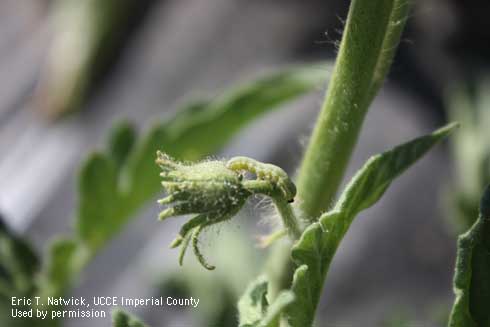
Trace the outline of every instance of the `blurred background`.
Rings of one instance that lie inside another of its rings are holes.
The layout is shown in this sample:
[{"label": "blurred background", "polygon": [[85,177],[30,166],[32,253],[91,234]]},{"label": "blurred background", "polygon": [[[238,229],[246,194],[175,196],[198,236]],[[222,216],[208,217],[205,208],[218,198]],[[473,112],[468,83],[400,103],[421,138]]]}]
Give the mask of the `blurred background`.
[{"label": "blurred background", "polygon": [[[71,231],[76,200],[76,175],[81,163],[90,151],[104,146],[110,127],[125,118],[144,130],[155,121],[163,119],[191,99],[216,97],[229,87],[291,64],[333,60],[349,4],[346,0],[144,0],[140,1],[84,0],[1,0],[0,7],[0,212],[9,227],[29,239],[40,254],[53,236]],[[347,176],[351,176],[369,156],[427,132],[453,118],[465,122],[451,144],[440,146],[395,183],[377,206],[362,214],[349,232],[333,264],[319,313],[318,326],[442,326],[453,299],[451,283],[455,258],[456,234],[470,224],[464,218],[473,216],[478,195],[490,175],[489,134],[485,122],[489,122],[490,88],[487,78],[490,59],[489,1],[430,0],[416,1],[389,78],[370,111]],[[203,248],[218,265],[229,267],[210,273],[194,264],[195,259],[190,255],[182,271],[177,265],[176,253],[166,248],[182,221],[157,222],[158,206],[153,201],[93,260],[71,294],[90,297],[118,295],[144,297],[183,292],[200,295],[200,310],[175,310],[171,308],[132,310],[152,326],[206,326],[205,321],[221,321],[213,326],[232,326],[229,306],[257,272],[267,251],[253,248],[255,236],[267,229],[254,212],[265,213],[268,207],[260,202],[251,205],[236,219],[217,230],[220,236],[211,238]],[[272,113],[246,128],[216,156],[227,157],[239,154],[278,164],[293,174],[323,98],[323,87],[317,91]],[[208,280],[207,289],[185,282],[194,278]],[[66,326],[94,326],[85,320],[67,320]],[[230,258],[244,258],[236,265],[230,265]],[[222,250],[228,243],[235,252]]]}]

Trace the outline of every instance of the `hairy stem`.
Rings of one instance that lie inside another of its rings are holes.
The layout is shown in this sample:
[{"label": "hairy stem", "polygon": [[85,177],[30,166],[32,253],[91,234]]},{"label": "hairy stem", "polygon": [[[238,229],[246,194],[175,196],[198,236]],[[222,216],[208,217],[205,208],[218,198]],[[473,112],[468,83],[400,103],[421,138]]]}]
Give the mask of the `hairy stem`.
[{"label": "hairy stem", "polygon": [[394,0],[393,7],[383,42],[382,48],[377,62],[370,91],[369,103],[372,101],[381,87],[390,68],[402,35],[411,7],[408,0]]},{"label": "hairy stem", "polygon": [[292,207],[288,202],[284,200],[284,198],[275,196],[277,197],[272,197],[274,203],[282,219],[284,224],[288,231],[288,233],[293,240],[299,239],[302,233],[302,232]]},{"label": "hairy stem", "polygon": [[281,193],[277,188],[273,187],[270,183],[266,181],[256,180],[249,180],[243,182],[244,187],[249,190],[256,194],[263,194],[269,196],[273,201],[283,222],[285,228],[287,229],[288,233],[292,240],[297,240],[301,235],[302,231],[297,218],[291,205],[286,201]]},{"label": "hairy stem", "polygon": [[[358,138],[364,118],[369,106],[382,84],[392,62],[408,13],[409,7],[406,0],[352,0],[338,56],[321,111],[318,118],[300,168],[297,185],[300,211],[310,223],[316,221],[319,216],[331,206],[345,172],[349,160]],[[289,247],[277,243],[269,261],[270,289],[276,294],[280,290],[290,287],[292,272],[296,268],[289,255]],[[275,262],[281,267],[270,268]],[[282,258],[279,264],[276,258]],[[279,275],[276,271],[283,271]]]},{"label": "hairy stem", "polygon": [[308,221],[314,222],[322,212],[326,211],[332,203],[343,177],[352,152],[356,144],[366,112],[388,71],[405,22],[408,9],[407,0],[375,0],[371,1],[353,0],[349,12],[343,37],[341,43],[339,53],[329,86],[326,93],[325,100],[315,126],[300,169],[298,179],[298,192],[301,202],[300,206]]}]

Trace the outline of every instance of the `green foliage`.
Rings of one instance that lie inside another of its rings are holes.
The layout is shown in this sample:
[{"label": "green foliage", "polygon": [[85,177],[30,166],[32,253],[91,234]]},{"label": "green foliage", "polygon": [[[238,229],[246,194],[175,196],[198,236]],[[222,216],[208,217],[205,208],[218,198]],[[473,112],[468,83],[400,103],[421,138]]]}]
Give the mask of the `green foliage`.
[{"label": "green foliage", "polygon": [[448,216],[451,217],[457,231],[461,233],[466,232],[474,223],[478,217],[481,192],[490,181],[490,139],[488,135],[488,127],[490,123],[490,98],[489,94],[490,81],[478,83],[476,88],[471,92],[467,88],[460,86],[451,91],[448,102],[448,112],[450,119],[461,122],[461,130],[452,138],[451,147],[455,170],[455,181],[451,184],[450,192]]},{"label": "green foliage", "polygon": [[285,308],[294,302],[294,294],[289,291],[283,291],[278,295],[272,304],[270,304],[267,298],[268,288],[268,282],[265,276],[261,276],[251,283],[238,303],[238,307],[240,319],[239,326],[242,327],[273,327],[277,322],[281,313],[283,312]]},{"label": "green foliage", "polygon": [[120,167],[124,164],[136,141],[137,136],[136,131],[129,121],[122,121],[113,127],[109,134],[108,149],[108,153],[117,166]]},{"label": "green foliage", "polygon": [[146,327],[148,326],[137,319],[137,318],[121,310],[115,310],[113,313],[113,327]]},{"label": "green foliage", "polygon": [[0,217],[0,296],[8,298],[11,296],[17,296],[17,294],[22,294],[26,295],[31,294],[34,287],[33,278],[39,269],[39,260],[37,256],[27,243],[8,229]]},{"label": "green foliage", "polygon": [[487,187],[481,201],[479,217],[470,230],[466,233],[460,236],[458,243],[458,253],[454,281],[454,289],[456,298],[451,315],[449,325],[451,327],[483,327],[490,326],[490,226],[490,187]]},{"label": "green foliage", "polygon": [[[199,101],[191,104],[164,122],[156,123],[147,134],[139,137],[131,123],[123,122],[113,128],[106,149],[89,157],[82,167],[78,181],[79,195],[74,235],[56,240],[42,266],[37,257],[24,242],[0,224],[0,310],[7,308],[9,296],[58,296],[64,294],[77,276],[94,255],[121,230],[144,204],[155,197],[160,190],[159,172],[153,158],[159,149],[170,155],[159,154],[157,162],[163,171],[161,175],[167,196],[158,202],[168,206],[160,215],[160,219],[187,214],[197,215],[184,224],[172,247],[182,245],[181,262],[187,246],[191,241],[196,256],[204,267],[214,269],[205,260],[198,247],[200,231],[211,225],[229,219],[238,212],[251,194],[270,195],[292,239],[297,241],[291,250],[291,261],[281,254],[273,254],[280,264],[269,278],[260,277],[250,284],[238,303],[239,327],[276,327],[287,324],[292,327],[312,326],[326,276],[339,244],[358,214],[376,203],[394,180],[455,128],[453,124],[371,158],[352,179],[331,211],[321,214],[331,207],[362,126],[365,114],[388,72],[410,8],[407,0],[389,0],[371,1],[353,0],[350,9],[335,68],[322,109],[301,166],[298,182],[298,210],[310,225],[303,230],[290,204],[295,198],[297,188],[281,168],[243,157],[228,162],[212,161],[189,164],[222,148],[236,133],[259,116],[309,91],[325,77],[322,69],[298,68],[269,76],[210,101]],[[490,191],[487,191],[481,206],[481,215],[471,230],[460,238],[455,283],[456,297],[450,327],[490,326],[490,284],[488,280],[490,273]],[[120,21],[105,22],[105,18],[114,7],[114,0],[106,1],[99,8],[99,2],[91,0],[82,5],[73,1],[67,2],[72,14],[79,10],[73,30],[87,45],[75,62],[74,76],[63,76],[61,97],[50,104],[55,112],[78,106],[92,77],[86,66],[96,60],[95,54],[101,51],[103,40]],[[202,298],[215,293],[221,300],[211,305],[203,304],[207,323],[213,326],[229,326],[233,303],[244,275],[248,276],[255,260],[248,260],[233,248],[235,255],[229,260],[230,248],[224,248],[228,262],[222,275],[196,275],[196,269],[181,271],[169,282],[176,292],[197,292]],[[113,327],[144,327],[143,322],[120,310],[113,313]],[[81,19],[91,12],[96,13],[93,30]],[[5,325],[32,326],[34,322],[18,320]],[[243,171],[255,175],[256,179],[244,179]],[[121,19],[129,13],[122,9],[115,18]],[[281,290],[292,281],[291,290]],[[269,239],[286,234],[280,231]],[[287,246],[281,252],[289,254]]]},{"label": "green foliage", "polygon": [[124,214],[124,208],[122,200],[118,191],[118,174],[115,162],[108,157],[102,154],[93,154],[87,161],[82,168],[79,179],[79,196],[78,218],[76,221],[77,233],[82,241],[86,246],[94,251],[101,247],[111,236],[117,232],[121,226],[121,218]]},{"label": "green foliage", "polygon": [[[276,327],[285,324],[295,327],[307,327],[312,325],[327,273],[338,246],[358,213],[376,203],[394,180],[455,128],[453,124],[371,158],[353,178],[332,210],[321,214],[331,206],[358,138],[366,114],[390,67],[409,9],[408,0],[389,0],[371,1],[353,0],[350,9],[337,61],[324,104],[301,166],[298,182],[298,210],[310,225],[303,231],[289,202],[294,200],[296,187],[282,169],[241,157],[227,164],[217,161],[202,162],[193,166],[159,156],[164,186],[168,195],[159,202],[170,206],[161,213],[160,218],[192,213],[197,215],[183,226],[173,246],[182,245],[181,262],[186,247],[191,241],[197,258],[207,269],[214,269],[205,260],[198,247],[198,237],[203,228],[228,219],[239,211],[250,194],[264,194],[270,196],[283,219],[286,229],[296,242],[291,251],[292,262],[279,253],[280,268],[268,278],[260,277],[250,285],[238,303],[240,327]],[[270,76],[240,88],[212,101],[199,101],[188,106],[163,123],[158,123],[140,138],[131,124],[124,122],[114,128],[105,151],[92,154],[83,165],[79,179],[79,199],[75,217],[75,236],[57,240],[52,246],[49,255],[42,268],[32,251],[4,228],[0,228],[1,255],[0,270],[0,296],[9,293],[47,296],[62,295],[93,256],[122,229],[136,212],[159,192],[158,167],[154,163],[155,152],[161,150],[178,160],[196,161],[222,148],[234,135],[251,121],[274,108],[312,89],[325,76],[322,70],[298,68]],[[470,232],[461,238],[455,283],[457,296],[451,327],[489,326],[490,320],[487,310],[490,301],[489,266],[489,190],[482,204],[482,215]],[[173,286],[179,285],[183,281],[189,284],[189,289],[174,287],[184,292],[198,291],[205,296],[212,293],[222,295],[222,312],[209,306],[208,319],[229,326],[231,299],[237,295],[235,283],[223,286],[230,279],[222,276],[215,281],[193,271],[188,274],[181,272]],[[90,76],[83,73],[70,81],[66,98],[59,101],[61,106],[75,105],[84,92]],[[115,311],[113,318],[114,327],[144,327],[143,323],[121,311]],[[88,44],[93,48],[82,54],[88,63],[101,39],[93,35]],[[231,270],[249,271],[233,257],[224,274],[229,276]],[[95,8],[95,2],[90,0],[89,5],[79,5],[85,14]],[[254,174],[256,179],[243,179],[241,170]],[[290,283],[294,268],[291,290],[280,290]],[[211,186],[206,183],[219,180],[220,184]],[[96,17],[97,24],[102,24],[101,14]],[[252,263],[241,257],[242,264]],[[28,321],[18,326],[32,326]],[[102,14],[110,7],[101,7]]]},{"label": "green foliage", "polygon": [[255,322],[260,321],[267,309],[268,305],[268,301],[266,297],[268,287],[268,283],[265,277],[261,276],[255,281],[250,284],[245,293],[238,303],[238,307],[240,315],[240,326],[243,327],[248,326],[252,326]]},{"label": "green foliage", "polygon": [[[40,260],[29,244],[20,237],[7,228],[2,218],[0,216],[0,326],[18,327],[33,326],[38,326],[40,327],[49,325],[52,327],[58,326],[55,321],[48,324],[42,321],[34,321],[30,318],[12,318],[11,314],[12,304],[11,306],[12,297],[25,297],[30,298],[35,295],[36,287],[36,276],[39,272],[40,268]],[[24,310],[30,310],[29,306],[16,306],[17,309]]]},{"label": "green foliage", "polygon": [[[188,106],[164,122],[158,123],[146,134],[138,138],[132,125],[124,121],[113,128],[105,151],[90,155],[83,165],[78,179],[79,189],[78,207],[75,213],[75,235],[58,239],[54,241],[45,260],[40,261],[24,241],[10,232],[4,225],[0,223],[0,312],[6,320],[9,316],[10,302],[10,296],[40,296],[44,299],[48,296],[59,296],[64,294],[83,268],[97,252],[101,248],[122,229],[135,212],[159,192],[158,169],[154,163],[154,157],[157,149],[163,149],[171,155],[184,160],[198,160],[220,149],[232,137],[250,122],[277,107],[311,90],[324,80],[323,71],[313,68],[298,67],[270,75],[257,81],[238,88],[217,99]],[[0,319],[1,325],[16,326],[41,326],[43,322],[17,319],[4,321]],[[131,320],[123,314],[116,314],[116,320],[133,326]],[[58,325],[59,321],[49,321],[50,326]]]},{"label": "green foliage", "polygon": [[413,164],[435,145],[444,138],[455,128],[456,124],[451,124],[432,133],[396,147],[391,150],[371,158],[353,178],[344,191],[333,210],[322,215],[317,223],[313,223],[306,229],[301,238],[292,248],[292,257],[298,267],[295,273],[292,288],[297,298],[296,304],[288,309],[288,319],[292,327],[304,327],[312,325],[316,308],[322,292],[323,284],[331,262],[340,243],[357,214],[361,211],[370,207],[377,202],[389,186],[391,182]]},{"label": "green foliage", "polygon": [[[54,245],[50,255],[50,263],[44,270],[45,274],[42,278],[51,291],[61,291],[76,277],[77,273],[94,254],[121,230],[134,213],[159,192],[158,168],[154,163],[155,154],[158,149],[162,149],[176,158],[188,160],[197,160],[218,150],[234,135],[253,120],[287,102],[313,89],[324,79],[323,72],[311,67],[299,67],[272,74],[249,84],[240,87],[215,100],[187,106],[165,122],[156,124],[149,132],[138,140],[132,126],[125,121],[114,128],[109,139],[108,151],[104,153],[95,153],[88,158],[81,169],[79,180],[79,203],[76,215],[76,236],[69,243],[70,251],[64,245],[62,250],[59,243]],[[71,267],[68,271],[62,267]]]},{"label": "green foliage", "polygon": [[127,183],[126,200],[138,204],[154,196],[160,189],[160,182],[153,177],[158,176],[158,168],[154,163],[154,157],[157,150],[162,150],[176,159],[194,161],[212,153],[223,147],[236,133],[255,119],[279,106],[300,96],[313,89],[325,80],[324,72],[320,68],[310,67],[298,67],[279,73],[273,74],[254,82],[231,91],[222,96],[208,102],[199,102],[192,104],[180,111],[171,119],[165,123],[153,127],[146,138],[132,153],[122,174]]},{"label": "green foliage", "polygon": [[75,241],[70,239],[57,239],[51,244],[49,256],[47,258],[40,277],[38,285],[38,294],[43,300],[48,296],[59,295],[63,294],[70,285],[72,281],[87,260],[88,251]]}]

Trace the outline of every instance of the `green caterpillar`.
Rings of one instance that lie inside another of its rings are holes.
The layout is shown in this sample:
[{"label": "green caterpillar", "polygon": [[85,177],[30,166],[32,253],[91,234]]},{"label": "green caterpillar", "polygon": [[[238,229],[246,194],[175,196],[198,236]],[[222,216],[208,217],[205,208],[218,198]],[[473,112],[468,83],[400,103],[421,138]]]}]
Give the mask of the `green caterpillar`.
[{"label": "green caterpillar", "polygon": [[296,194],[296,187],[284,170],[272,164],[262,163],[247,157],[239,156],[231,159],[227,162],[226,167],[234,171],[246,171],[256,175],[257,179],[267,181],[275,185],[289,203],[293,202]]}]

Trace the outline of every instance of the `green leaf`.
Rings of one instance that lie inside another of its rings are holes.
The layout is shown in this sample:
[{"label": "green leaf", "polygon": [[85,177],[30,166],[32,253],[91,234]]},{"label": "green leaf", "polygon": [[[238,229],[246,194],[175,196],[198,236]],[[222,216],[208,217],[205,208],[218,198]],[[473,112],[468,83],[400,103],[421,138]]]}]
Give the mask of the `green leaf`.
[{"label": "green leaf", "polygon": [[294,302],[294,294],[289,291],[284,291],[279,294],[270,306],[267,299],[268,287],[268,282],[265,276],[261,276],[251,283],[240,300],[238,305],[240,320],[239,327],[271,327],[277,324],[280,314],[290,305]]},{"label": "green leaf", "polygon": [[0,216],[0,297],[19,296],[27,296],[31,294],[34,285],[33,280],[34,276],[38,271],[40,267],[39,260],[37,256],[28,243],[23,240],[9,229]]},{"label": "green leaf", "polygon": [[78,234],[87,246],[94,250],[98,249],[102,245],[114,234],[120,230],[123,213],[124,203],[119,195],[117,169],[115,163],[102,154],[93,154],[82,168],[79,179],[79,198],[78,216],[76,221]]},{"label": "green leaf", "polygon": [[450,317],[449,327],[483,327],[490,326],[490,218],[490,187],[487,187],[481,201],[479,218],[468,232],[460,236],[458,243],[458,251],[454,281],[454,290],[456,295],[456,299]]},{"label": "green leaf", "polygon": [[123,165],[134,144],[136,140],[136,132],[133,125],[127,121],[122,121],[114,126],[111,131],[109,137],[109,142],[108,151],[110,155],[115,162],[118,167]]},{"label": "green leaf", "polygon": [[311,90],[326,79],[324,67],[298,67],[271,75],[235,89],[216,99],[206,104],[202,103],[191,108],[193,114],[192,118],[181,115],[181,119],[174,122],[169,132],[175,136],[184,157],[189,160],[198,159],[199,154],[195,153],[195,148],[206,153],[211,153],[225,145],[230,138],[240,129],[248,124],[257,117]]},{"label": "green leaf", "polygon": [[261,276],[250,284],[245,292],[245,295],[239,300],[238,306],[240,317],[240,327],[251,326],[256,326],[256,322],[260,321],[266,311],[268,306],[268,302],[266,296],[267,294],[268,284],[267,280],[265,276]]},{"label": "green leaf", "polygon": [[294,261],[298,266],[294,276],[292,289],[297,298],[296,304],[288,309],[288,319],[292,327],[302,327],[311,326],[313,322],[317,305],[321,295],[325,277],[338,246],[357,214],[362,210],[368,208],[377,202],[389,186],[391,182],[419,159],[437,143],[444,138],[455,128],[456,124],[451,124],[426,136],[421,137],[379,155],[373,156],[353,178],[344,191],[333,210],[321,216],[318,222],[312,224],[306,229],[301,238],[294,246],[292,250],[292,256]]},{"label": "green leaf", "polygon": [[72,241],[68,240],[54,246],[51,251],[51,261],[45,264],[40,278],[46,285],[41,285],[41,292],[57,293],[65,289],[94,254],[122,229],[132,215],[161,190],[158,166],[155,164],[156,150],[162,150],[177,158],[187,160],[197,160],[209,155],[223,147],[230,138],[253,120],[284,103],[308,92],[325,79],[322,69],[299,67],[276,73],[231,91],[226,95],[211,101],[201,101],[186,107],[167,121],[155,124],[140,140],[136,140],[136,133],[129,123],[121,123],[111,131],[108,149],[105,153],[95,153],[88,158],[82,167],[79,178],[79,201],[76,216],[76,234]]},{"label": "green leaf", "polygon": [[454,179],[448,191],[448,215],[459,235],[465,232],[472,226],[478,217],[481,192],[490,181],[490,139],[488,135],[488,127],[490,123],[490,99],[489,95],[490,86],[488,82],[474,85],[459,85],[448,91],[448,114],[451,119],[461,123],[461,128],[451,141],[451,152],[453,161]]},{"label": "green leaf", "polygon": [[133,316],[121,310],[115,310],[113,313],[113,327],[147,327],[147,325],[143,323]]},{"label": "green leaf", "polygon": [[285,311],[287,307],[294,304],[295,300],[295,296],[293,292],[289,291],[281,291],[277,296],[275,300],[269,306],[264,316],[260,322],[257,326],[260,327],[274,327],[279,319],[281,314]]},{"label": "green leaf", "polygon": [[81,245],[70,239],[61,239],[61,238],[54,241],[51,245],[49,251],[49,256],[45,263],[38,288],[38,294],[42,299],[46,299],[49,296],[61,296],[66,289],[76,276],[77,272],[84,263],[88,254]]},{"label": "green leaf", "polygon": [[[80,200],[77,223],[80,236],[88,246],[95,251],[120,230],[130,215],[160,191],[159,170],[155,162],[156,150],[162,150],[175,157],[187,160],[197,160],[218,150],[235,134],[252,120],[283,103],[307,92],[324,79],[322,71],[311,68],[297,68],[274,74],[232,91],[227,95],[210,102],[198,102],[186,107],[169,120],[152,128],[146,137],[130,151],[133,146],[135,133],[128,124],[123,124],[114,129],[111,135],[109,155],[95,154],[90,157],[82,169],[79,180],[80,188]],[[117,165],[126,159],[127,163],[119,173]]]},{"label": "green leaf", "polygon": [[[9,229],[0,215],[0,326],[19,327],[35,326],[38,327],[47,326],[48,324],[41,322],[37,323],[34,319],[28,318],[12,317],[12,297],[23,297],[32,298],[36,289],[35,278],[40,269],[40,262],[38,257],[29,244],[18,235]],[[31,310],[30,306],[20,305],[16,307],[20,310]],[[51,321],[49,326],[57,326],[56,321]]]},{"label": "green leaf", "polygon": [[230,91],[223,96],[210,101],[201,101],[192,103],[179,112],[166,123],[154,126],[148,135],[131,155],[127,166],[123,173],[124,177],[128,182],[127,199],[136,207],[156,194],[160,189],[159,179],[155,179],[159,172],[158,168],[154,163],[156,150],[160,150],[178,159],[196,161],[219,150],[238,132],[252,121],[283,104],[309,92],[325,80],[324,71],[317,67],[296,67],[282,72],[276,73]]},{"label": "green leaf", "polygon": [[[37,282],[37,287],[35,291],[35,295],[40,297],[44,309],[49,311],[48,315],[51,315],[51,310],[55,310],[55,308],[47,304],[47,297],[55,297],[62,296],[70,284],[77,275],[76,273],[85,262],[87,251],[83,251],[84,248],[71,239],[64,239],[60,238],[51,243],[49,250],[49,257],[45,260],[43,268]],[[40,320],[34,317],[34,322],[26,322],[23,326],[33,326],[40,327],[47,325],[54,327],[62,324],[62,319],[55,318],[54,320]],[[34,309],[37,306],[33,305]]]}]

